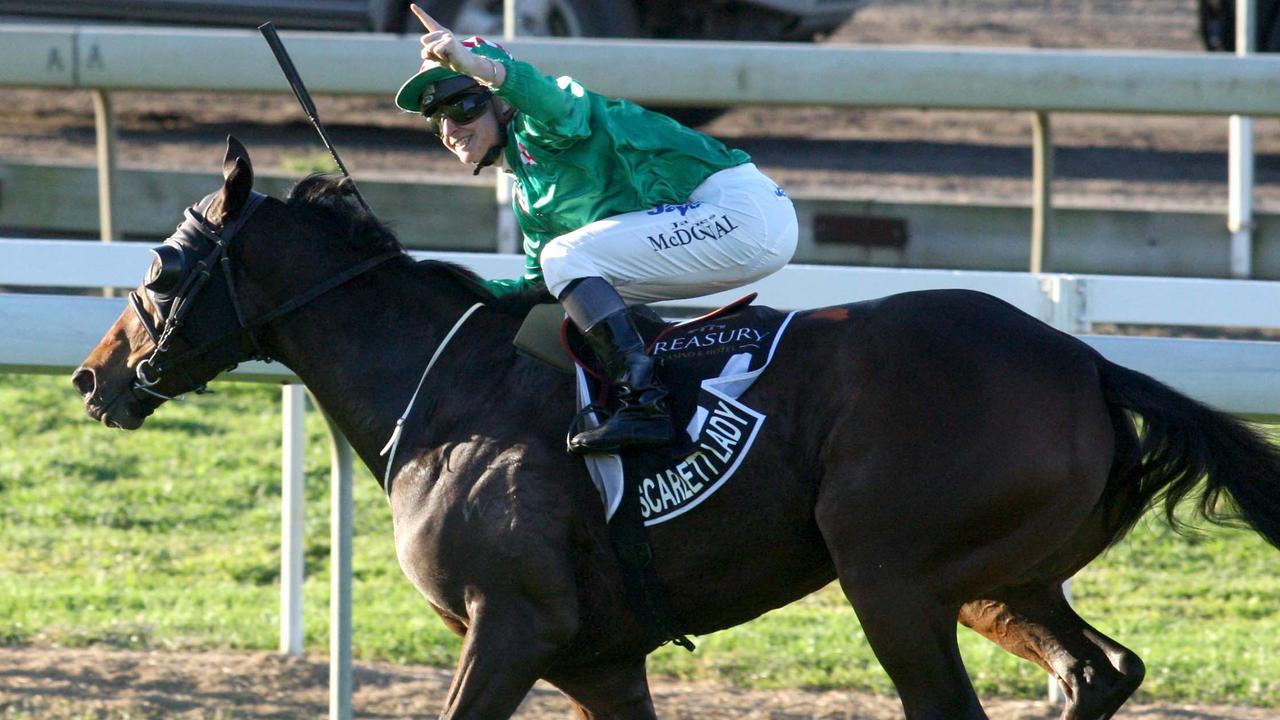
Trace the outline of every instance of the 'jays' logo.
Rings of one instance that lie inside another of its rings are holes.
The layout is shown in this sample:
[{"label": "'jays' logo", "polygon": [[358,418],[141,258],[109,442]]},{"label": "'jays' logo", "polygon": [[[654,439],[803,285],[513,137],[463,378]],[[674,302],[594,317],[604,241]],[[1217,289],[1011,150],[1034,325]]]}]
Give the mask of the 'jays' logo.
[{"label": "'jays' logo", "polygon": [[659,204],[647,213],[649,215],[659,215],[672,212],[679,212],[680,216],[685,216],[689,211],[702,205],[702,201],[691,201],[691,202],[677,205]]}]

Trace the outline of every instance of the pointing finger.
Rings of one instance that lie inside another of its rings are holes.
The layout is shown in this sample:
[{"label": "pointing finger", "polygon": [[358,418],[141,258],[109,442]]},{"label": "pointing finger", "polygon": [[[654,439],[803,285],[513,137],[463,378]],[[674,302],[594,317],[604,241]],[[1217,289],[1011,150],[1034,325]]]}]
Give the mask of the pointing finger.
[{"label": "pointing finger", "polygon": [[438,41],[446,36],[447,31],[433,31],[420,36],[420,43],[423,45],[427,45]]},{"label": "pointing finger", "polygon": [[434,32],[446,29],[416,4],[411,4],[410,7],[412,11],[424,27],[429,31]]},{"label": "pointing finger", "polygon": [[425,60],[433,60],[439,62],[447,62],[449,57],[448,44],[436,41],[424,43],[420,53],[421,58]]}]

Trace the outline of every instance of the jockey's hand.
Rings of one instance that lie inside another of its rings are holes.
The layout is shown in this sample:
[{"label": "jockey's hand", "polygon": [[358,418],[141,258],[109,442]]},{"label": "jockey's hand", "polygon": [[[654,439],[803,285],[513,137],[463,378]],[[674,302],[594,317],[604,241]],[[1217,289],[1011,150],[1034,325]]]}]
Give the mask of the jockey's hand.
[{"label": "jockey's hand", "polygon": [[421,54],[422,59],[434,61],[456,72],[474,77],[479,80],[493,80],[492,64],[488,59],[476,55],[465,48],[451,30],[445,28],[416,4],[411,4],[410,8],[428,32],[419,38],[422,45]]}]

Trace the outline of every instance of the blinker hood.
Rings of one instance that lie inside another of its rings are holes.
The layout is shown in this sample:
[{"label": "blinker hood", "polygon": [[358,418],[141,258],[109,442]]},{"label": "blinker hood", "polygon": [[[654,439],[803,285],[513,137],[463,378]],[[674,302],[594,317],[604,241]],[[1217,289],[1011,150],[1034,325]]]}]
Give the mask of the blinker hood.
[{"label": "blinker hood", "polygon": [[186,264],[183,252],[176,244],[163,244],[150,250],[154,256],[153,262],[144,282],[146,288],[157,294],[166,294],[175,290],[186,272]]},{"label": "blinker hood", "polygon": [[175,230],[173,234],[160,245],[151,249],[154,258],[143,285],[160,301],[167,300],[169,294],[176,290],[189,271],[195,260],[209,255],[214,250],[214,243],[203,230],[203,215],[212,203],[217,194],[213,192],[185,212],[183,221]]},{"label": "blinker hood", "polygon": [[[151,249],[154,259],[143,284],[160,304],[164,304],[179,287],[191,270],[199,261],[212,255],[217,245],[215,230],[204,216],[219,193],[210,194],[185,212],[183,221],[169,238],[160,245]],[[245,207],[220,230],[223,236],[230,237],[266,197],[253,191]]]}]

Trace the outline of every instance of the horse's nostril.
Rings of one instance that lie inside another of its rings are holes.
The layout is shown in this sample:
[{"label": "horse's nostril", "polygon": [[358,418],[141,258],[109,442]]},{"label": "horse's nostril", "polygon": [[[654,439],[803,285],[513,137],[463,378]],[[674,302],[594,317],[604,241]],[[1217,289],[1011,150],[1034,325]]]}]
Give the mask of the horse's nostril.
[{"label": "horse's nostril", "polygon": [[86,368],[80,368],[74,374],[72,380],[73,384],[82,396],[88,396],[95,390],[96,384],[96,380],[93,370]]}]

